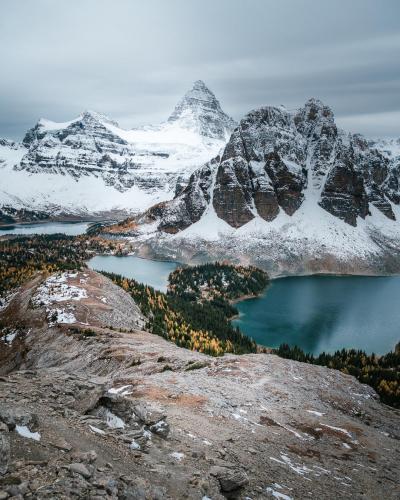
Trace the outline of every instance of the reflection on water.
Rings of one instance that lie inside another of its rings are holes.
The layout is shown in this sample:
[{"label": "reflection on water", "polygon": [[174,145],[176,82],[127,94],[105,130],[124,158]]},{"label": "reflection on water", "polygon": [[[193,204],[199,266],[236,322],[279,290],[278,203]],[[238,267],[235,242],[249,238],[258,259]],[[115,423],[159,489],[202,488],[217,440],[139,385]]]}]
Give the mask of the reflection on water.
[{"label": "reflection on water", "polygon": [[397,304],[400,293],[400,277],[359,277],[311,276],[286,278],[273,281],[262,297],[241,302],[237,305],[241,315],[239,319],[234,321],[245,333],[253,337],[260,344],[276,347],[285,342],[291,345],[297,345],[306,351],[316,353],[351,347],[381,354],[390,351],[400,339],[400,309]]}]

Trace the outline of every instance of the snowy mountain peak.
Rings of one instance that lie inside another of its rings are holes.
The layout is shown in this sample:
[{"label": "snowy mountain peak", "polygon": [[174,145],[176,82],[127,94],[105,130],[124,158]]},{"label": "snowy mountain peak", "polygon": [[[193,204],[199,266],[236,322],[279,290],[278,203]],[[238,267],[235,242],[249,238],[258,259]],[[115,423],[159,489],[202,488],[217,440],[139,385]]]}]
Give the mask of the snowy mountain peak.
[{"label": "snowy mountain peak", "polygon": [[185,94],[184,99],[191,99],[209,102],[213,102],[217,101],[215,95],[206,85],[202,80],[198,80],[193,83],[192,88]]},{"label": "snowy mountain peak", "polygon": [[219,102],[214,94],[205,84],[202,80],[196,80],[192,87],[177,104],[173,112],[168,119],[168,123],[174,123],[183,128],[191,130],[203,136],[214,139],[227,140],[236,125],[235,121],[224,112],[221,107]]},{"label": "snowy mountain peak", "polygon": [[305,218],[318,212],[323,218],[330,214],[332,220],[338,219],[350,226],[356,227],[377,211],[389,221],[396,221],[395,205],[400,204],[398,167],[390,168],[389,158],[370,148],[363,136],[338,133],[331,109],[317,99],[310,99],[302,108],[292,112],[276,107],[263,107],[252,111],[245,116],[233,132],[221,156],[192,175],[187,188],[162,208],[161,218],[159,208],[149,212],[151,220],[158,217],[160,230],[169,233],[185,230],[212,211],[216,217],[232,228],[238,229],[255,220],[267,223],[280,219],[288,221],[288,217]]},{"label": "snowy mountain peak", "polygon": [[0,139],[0,166],[7,191],[0,191],[0,204],[55,213],[88,214],[123,210],[125,214],[145,209],[157,202],[171,199],[176,191],[186,185],[193,171],[220,152],[234,123],[222,110],[214,95],[201,81],[196,81],[184,99],[182,114],[174,121],[126,130],[103,114],[87,109],[70,121],[58,122],[42,118],[26,133],[22,146]]},{"label": "snowy mountain peak", "polygon": [[28,130],[23,140],[23,144],[28,148],[33,143],[41,140],[46,136],[60,136],[58,135],[66,136],[75,133],[77,129],[82,131],[84,129],[104,128],[107,125],[112,125],[118,127],[118,123],[108,118],[107,116],[97,112],[89,110],[86,110],[76,118],[72,120],[64,122],[55,122],[44,118],[40,118],[34,127]]},{"label": "snowy mountain peak", "polygon": [[119,125],[116,121],[112,120],[107,116],[101,113],[91,110],[85,110],[77,120],[77,121],[80,120],[89,123],[98,122],[112,125],[118,127],[119,127]]}]

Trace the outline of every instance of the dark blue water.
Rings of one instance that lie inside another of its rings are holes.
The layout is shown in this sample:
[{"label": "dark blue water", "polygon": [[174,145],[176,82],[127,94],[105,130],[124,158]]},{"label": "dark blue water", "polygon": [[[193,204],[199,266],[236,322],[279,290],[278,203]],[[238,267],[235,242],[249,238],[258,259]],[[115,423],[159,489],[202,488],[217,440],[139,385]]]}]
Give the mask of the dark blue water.
[{"label": "dark blue water", "polygon": [[63,233],[69,235],[75,235],[84,234],[89,225],[87,222],[50,222],[46,223],[40,222],[42,223],[17,224],[10,226],[0,226],[0,236],[3,234],[16,234],[20,235],[41,234],[46,234]]},{"label": "dark blue water", "polygon": [[88,261],[88,266],[94,270],[111,272],[135,279],[139,282],[147,284],[158,290],[166,292],[167,288],[169,274],[177,268],[178,264],[171,262],[167,262],[148,260],[133,256],[97,256]]},{"label": "dark blue water", "polygon": [[261,297],[240,302],[237,306],[241,317],[233,322],[245,333],[253,338],[257,343],[272,347],[277,347],[284,342],[290,345],[297,345],[307,352],[317,354],[323,351],[330,352],[343,348],[355,348],[380,354],[390,351],[400,339],[400,277],[319,276],[293,277],[274,280]]}]

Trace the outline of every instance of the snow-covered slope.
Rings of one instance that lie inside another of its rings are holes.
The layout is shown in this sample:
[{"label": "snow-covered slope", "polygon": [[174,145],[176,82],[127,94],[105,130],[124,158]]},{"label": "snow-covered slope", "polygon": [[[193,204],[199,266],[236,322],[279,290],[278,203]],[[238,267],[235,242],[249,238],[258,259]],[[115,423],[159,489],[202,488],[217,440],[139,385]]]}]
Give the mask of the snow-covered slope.
[{"label": "snow-covered slope", "polygon": [[170,202],[158,204],[136,219],[132,234],[139,250],[179,260],[225,258],[253,262],[275,273],[323,271],[342,272],[387,272],[400,271],[400,209],[399,170],[389,155],[375,145],[370,145],[362,136],[349,134],[337,128],[331,108],[312,98],[299,110],[291,113],[284,108],[265,107],[249,112],[234,131],[221,156],[207,163],[191,176],[188,186]]},{"label": "snow-covered slope", "polygon": [[[145,209],[157,202],[172,198],[177,190],[186,184],[193,170],[219,153],[235,124],[221,109],[215,97],[202,82],[195,82],[194,86],[184,97],[168,121],[158,126],[148,126],[131,130],[124,130],[106,116],[87,110],[74,120],[58,123],[43,119],[27,132],[21,145],[0,139],[0,207],[27,208],[59,214],[90,215],[119,211],[130,213]],[[176,111],[179,106],[183,109],[179,117]]]}]

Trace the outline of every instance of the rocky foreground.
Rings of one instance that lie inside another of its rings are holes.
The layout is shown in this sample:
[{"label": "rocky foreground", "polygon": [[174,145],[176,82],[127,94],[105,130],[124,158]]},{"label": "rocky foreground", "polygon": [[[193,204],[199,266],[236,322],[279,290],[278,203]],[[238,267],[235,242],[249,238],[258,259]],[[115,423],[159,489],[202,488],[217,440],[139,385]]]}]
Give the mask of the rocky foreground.
[{"label": "rocky foreground", "polygon": [[219,499],[226,498],[332,498],[395,499],[399,493],[399,412],[381,404],[372,389],[337,371],[282,359],[274,355],[260,354],[214,358],[179,348],[161,338],[143,331],[144,319],[129,295],[96,272],[86,271],[37,278],[25,286],[4,305],[0,315],[4,336],[0,352],[0,498],[88,498],[155,499],[168,498]]}]

